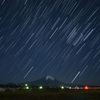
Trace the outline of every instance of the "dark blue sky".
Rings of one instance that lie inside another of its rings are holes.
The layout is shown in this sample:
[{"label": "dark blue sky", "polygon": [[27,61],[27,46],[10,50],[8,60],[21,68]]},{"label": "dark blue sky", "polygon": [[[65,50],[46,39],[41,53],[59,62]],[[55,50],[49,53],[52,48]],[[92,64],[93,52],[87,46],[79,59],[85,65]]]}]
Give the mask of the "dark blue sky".
[{"label": "dark blue sky", "polygon": [[48,75],[52,76],[57,79],[64,82],[73,84],[90,85],[100,85],[100,0],[0,0],[0,83],[17,83],[27,81],[33,81]]}]

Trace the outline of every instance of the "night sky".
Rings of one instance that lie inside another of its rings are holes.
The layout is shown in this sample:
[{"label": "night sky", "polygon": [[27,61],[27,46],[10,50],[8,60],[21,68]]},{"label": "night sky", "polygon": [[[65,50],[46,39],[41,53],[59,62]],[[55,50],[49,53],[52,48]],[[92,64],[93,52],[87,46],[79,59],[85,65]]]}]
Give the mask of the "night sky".
[{"label": "night sky", "polygon": [[48,75],[53,77],[63,82],[72,84],[91,85],[100,85],[100,0],[0,0],[0,83],[16,83],[32,81],[39,79]]}]

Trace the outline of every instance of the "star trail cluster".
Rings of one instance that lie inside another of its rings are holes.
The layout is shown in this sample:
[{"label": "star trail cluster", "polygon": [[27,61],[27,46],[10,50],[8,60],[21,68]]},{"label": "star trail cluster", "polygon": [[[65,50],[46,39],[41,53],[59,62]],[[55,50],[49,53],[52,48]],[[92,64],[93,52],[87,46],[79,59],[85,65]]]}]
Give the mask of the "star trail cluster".
[{"label": "star trail cluster", "polygon": [[61,81],[66,83],[75,84],[96,85],[100,85],[100,0],[0,0],[0,83],[18,83],[26,81],[33,81],[48,75],[52,76]]}]

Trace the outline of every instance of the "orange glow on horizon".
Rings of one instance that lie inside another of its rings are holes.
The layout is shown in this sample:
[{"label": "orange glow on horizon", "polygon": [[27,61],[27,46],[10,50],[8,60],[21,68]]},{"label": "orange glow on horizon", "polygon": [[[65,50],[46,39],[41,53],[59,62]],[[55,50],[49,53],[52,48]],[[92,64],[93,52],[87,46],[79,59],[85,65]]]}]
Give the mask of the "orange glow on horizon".
[{"label": "orange glow on horizon", "polygon": [[83,88],[86,90],[90,89],[86,86]]}]

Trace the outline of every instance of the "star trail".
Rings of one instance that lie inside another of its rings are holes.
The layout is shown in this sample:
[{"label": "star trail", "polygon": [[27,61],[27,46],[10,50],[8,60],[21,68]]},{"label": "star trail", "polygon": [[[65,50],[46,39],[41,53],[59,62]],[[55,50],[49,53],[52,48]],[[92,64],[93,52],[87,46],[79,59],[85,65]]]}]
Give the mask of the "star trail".
[{"label": "star trail", "polygon": [[29,81],[33,81],[48,75],[53,77],[63,82],[71,84],[90,85],[100,85],[100,28],[100,0],[0,0],[0,83],[17,83]]}]

